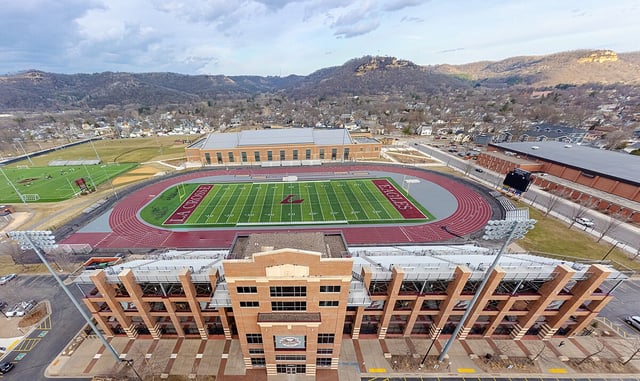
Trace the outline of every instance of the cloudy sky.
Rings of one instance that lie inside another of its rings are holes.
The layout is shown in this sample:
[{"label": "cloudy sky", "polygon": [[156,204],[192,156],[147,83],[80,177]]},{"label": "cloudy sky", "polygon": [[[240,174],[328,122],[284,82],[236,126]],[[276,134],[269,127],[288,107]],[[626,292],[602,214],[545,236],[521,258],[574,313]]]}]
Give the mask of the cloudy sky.
[{"label": "cloudy sky", "polygon": [[340,65],[349,59],[369,55],[387,55],[410,60],[418,64],[463,63],[484,60],[495,60],[518,55],[536,55],[576,49],[612,49],[619,52],[640,50],[640,0],[292,0],[0,0],[0,73],[6,74],[31,69],[62,73],[89,73],[107,71],[148,72],[168,71],[188,74],[269,75],[307,74],[324,67]]}]

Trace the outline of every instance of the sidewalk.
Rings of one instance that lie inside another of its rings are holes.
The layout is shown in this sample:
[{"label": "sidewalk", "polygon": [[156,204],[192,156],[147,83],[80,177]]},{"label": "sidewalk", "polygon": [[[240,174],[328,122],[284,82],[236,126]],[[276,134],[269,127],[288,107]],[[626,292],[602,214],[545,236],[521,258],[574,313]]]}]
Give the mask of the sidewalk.
[{"label": "sidewalk", "polygon": [[[447,358],[439,364],[436,359],[446,339],[437,340],[424,366],[420,369],[420,363],[431,340],[424,338],[407,338],[344,340],[337,370],[318,368],[316,380],[360,381],[361,377],[377,378],[417,376],[516,377],[559,377],[565,376],[596,377],[639,377],[640,360],[631,360],[627,366],[620,365],[636,350],[640,344],[631,340],[609,337],[581,337],[562,339],[555,339],[545,342],[536,339],[519,341],[486,339],[472,339],[454,342]],[[201,376],[214,376],[217,381],[237,381],[249,379],[256,381],[291,379],[291,374],[267,378],[265,368],[246,371],[238,341],[169,338],[160,340],[146,339],[129,340],[123,337],[116,337],[109,340],[123,360],[134,360],[134,370],[144,378],[154,373],[164,379],[172,375],[181,375],[191,379]],[[117,364],[114,359],[95,337],[88,337],[61,354],[48,367],[45,374],[49,377],[67,377],[114,376],[133,372],[122,363]],[[598,351],[600,352],[578,366],[578,362]],[[294,379],[309,380],[304,375],[297,375]]]}]

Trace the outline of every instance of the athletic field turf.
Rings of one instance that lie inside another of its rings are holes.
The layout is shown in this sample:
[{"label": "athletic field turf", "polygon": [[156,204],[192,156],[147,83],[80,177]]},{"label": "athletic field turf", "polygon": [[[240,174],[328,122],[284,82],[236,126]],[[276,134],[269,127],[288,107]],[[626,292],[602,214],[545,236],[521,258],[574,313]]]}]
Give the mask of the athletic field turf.
[{"label": "athletic field turf", "polygon": [[140,214],[143,220],[153,225],[167,227],[212,227],[314,224],[348,224],[422,223],[435,219],[432,215],[397,186],[390,178],[372,179],[247,183],[178,184],[167,189],[143,208]]},{"label": "athletic field turf", "polygon": [[137,166],[137,162],[120,164],[77,165],[69,166],[54,166],[19,168],[13,167],[9,168],[3,167],[0,176],[0,203],[21,203],[22,201],[18,193],[23,196],[27,202],[45,202],[60,201],[68,199],[79,193],[80,189],[75,180],[83,178],[87,187],[96,187],[110,179]]}]

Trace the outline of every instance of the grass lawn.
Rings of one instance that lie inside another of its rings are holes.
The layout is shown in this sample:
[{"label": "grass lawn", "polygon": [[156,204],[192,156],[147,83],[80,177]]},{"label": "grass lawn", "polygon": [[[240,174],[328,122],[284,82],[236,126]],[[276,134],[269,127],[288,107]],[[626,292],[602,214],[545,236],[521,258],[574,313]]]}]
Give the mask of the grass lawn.
[{"label": "grass lawn", "polygon": [[[532,208],[529,208],[531,218],[538,220],[534,229],[528,232],[524,239],[517,241],[518,244],[527,250],[543,253],[548,253],[570,257],[569,260],[577,258],[593,260],[601,260],[606,254],[611,249],[612,245],[603,241],[599,243],[595,242],[596,238],[582,231],[579,225],[575,225],[570,229],[568,229],[568,224],[564,222],[549,216],[545,217],[542,212]],[[616,248],[608,255],[607,260],[611,260],[633,270],[640,271],[640,263],[631,260],[623,251]]]},{"label": "grass lawn", "polygon": [[346,224],[414,223],[434,220],[433,216],[389,179],[358,179],[348,180],[286,182],[197,184],[193,183],[175,185],[167,189],[141,211],[141,217],[147,222],[157,226],[182,228],[187,227],[214,227],[313,224]]},{"label": "grass lawn", "polygon": [[[39,199],[27,198],[27,202],[52,202],[65,200],[73,197],[81,191],[74,181],[84,177],[86,185],[94,188],[112,178],[137,166],[137,163],[127,163],[125,164],[111,164],[76,166],[51,166],[23,168],[6,167],[2,170],[4,174],[0,183],[0,203],[22,203],[21,199],[17,192],[26,197],[34,197],[29,195],[38,195]],[[11,183],[6,182],[7,177]]]},{"label": "grass lawn", "polygon": [[26,160],[6,166],[13,167],[17,165],[46,166],[51,160],[91,160],[96,159],[96,150],[103,163],[107,163],[142,162],[167,158],[184,157],[186,144],[181,141],[188,140],[194,141],[198,139],[199,135],[186,135],[184,136],[169,136],[142,138],[118,139],[106,139],[93,142],[94,150],[91,144],[87,143],[57,151],[52,152],[45,155],[31,158],[33,165]]}]

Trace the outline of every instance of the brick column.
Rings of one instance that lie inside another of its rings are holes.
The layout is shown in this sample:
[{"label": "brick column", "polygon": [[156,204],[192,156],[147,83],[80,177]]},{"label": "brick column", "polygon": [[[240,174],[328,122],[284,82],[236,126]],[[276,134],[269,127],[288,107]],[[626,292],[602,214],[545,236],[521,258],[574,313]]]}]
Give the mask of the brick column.
[{"label": "brick column", "polygon": [[[557,314],[548,318],[547,323],[543,326],[539,336],[544,339],[550,339],[555,333],[576,311],[585,301],[591,299],[593,291],[611,274],[611,270],[602,265],[595,264],[590,266],[586,274],[586,278],[577,282],[571,290],[571,298],[563,304]],[[576,333],[574,329],[572,335]]]},{"label": "brick column", "polygon": [[531,303],[527,314],[519,318],[517,323],[512,331],[510,336],[515,340],[520,340],[542,314],[549,304],[553,302],[558,295],[572,278],[576,272],[568,266],[561,264],[556,267],[555,271],[556,277],[546,282],[539,288],[538,292],[541,296],[539,299]]},{"label": "brick column", "polygon": [[499,304],[497,314],[490,318],[490,322],[489,326],[482,336],[485,338],[490,338],[493,334],[496,328],[500,325],[503,320],[505,316],[509,315],[511,309],[516,300],[515,298],[510,298],[500,301]]},{"label": "brick column", "polygon": [[160,330],[157,323],[157,317],[151,316],[150,312],[151,308],[149,303],[143,301],[143,292],[141,288],[136,282],[134,272],[130,269],[124,269],[118,276],[123,285],[127,291],[139,314],[154,339],[159,339],[161,336]]},{"label": "brick column", "polygon": [[477,300],[475,305],[471,310],[469,315],[464,323],[462,330],[460,331],[459,340],[465,340],[479,316],[482,315],[484,309],[494,292],[505,275],[505,271],[497,265],[489,276],[489,278]]},{"label": "brick column", "polygon": [[404,271],[400,268],[396,267],[395,265],[391,265],[392,277],[390,286],[388,290],[388,298],[383,311],[384,311],[379,325],[378,338],[383,340],[386,336],[386,332],[395,306],[395,302],[400,298],[398,294],[404,277]]},{"label": "brick column", "polygon": [[[356,313],[353,324],[354,325],[352,333],[352,339],[359,339],[360,330],[364,313],[366,307],[357,307]],[[361,273],[365,287],[367,288],[367,292],[369,292],[371,282],[372,274],[371,270],[367,267],[363,267]]]},{"label": "brick column", "polygon": [[447,297],[440,306],[440,313],[435,317],[432,331],[433,331],[432,335],[435,334],[439,335],[455,306],[460,299],[461,293],[467,281],[471,274],[471,270],[465,266],[457,266],[454,272],[454,279],[449,284],[446,291]]},{"label": "brick column", "polygon": [[90,276],[90,278],[109,307],[113,316],[123,328],[123,329],[129,338],[134,339],[137,337],[137,328],[132,323],[130,318],[125,315],[124,310],[116,298],[116,290],[112,285],[107,282],[107,278],[104,270],[96,270]]},{"label": "brick column", "polygon": [[182,269],[179,274],[179,278],[187,299],[194,320],[198,328],[199,333],[202,339],[204,340],[208,338],[208,333],[204,324],[204,320],[201,311],[200,305],[197,300],[197,296],[194,284],[192,283],[190,275],[190,271],[187,269]]}]

